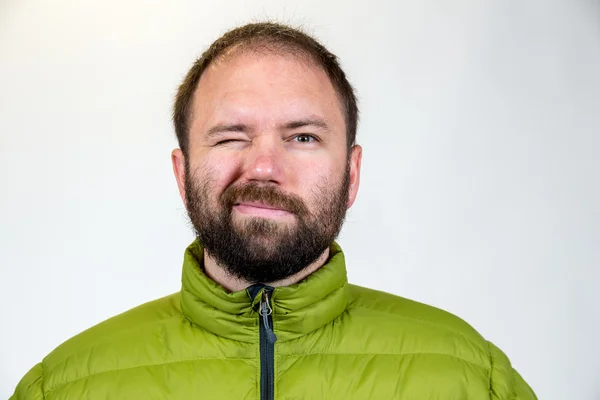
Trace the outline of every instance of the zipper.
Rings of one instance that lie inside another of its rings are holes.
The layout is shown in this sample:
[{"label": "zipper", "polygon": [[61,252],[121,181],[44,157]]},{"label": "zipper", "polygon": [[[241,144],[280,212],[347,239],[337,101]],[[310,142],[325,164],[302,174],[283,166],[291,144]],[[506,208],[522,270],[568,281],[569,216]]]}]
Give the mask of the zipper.
[{"label": "zipper", "polygon": [[278,340],[273,331],[273,324],[271,303],[270,296],[275,288],[265,286],[262,294],[259,307],[260,345],[261,384],[261,400],[274,400],[274,343]]}]

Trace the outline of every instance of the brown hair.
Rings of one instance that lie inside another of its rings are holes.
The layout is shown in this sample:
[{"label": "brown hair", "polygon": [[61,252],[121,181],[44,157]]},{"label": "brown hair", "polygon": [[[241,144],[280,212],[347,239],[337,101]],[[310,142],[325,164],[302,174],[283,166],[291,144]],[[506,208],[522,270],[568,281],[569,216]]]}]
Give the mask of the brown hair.
[{"label": "brown hair", "polygon": [[324,69],[337,93],[345,115],[347,142],[347,148],[350,149],[355,143],[358,115],[357,102],[353,88],[347,79],[335,55],[330,52],[319,42],[307,34],[295,28],[273,22],[262,22],[249,24],[230,30],[214,42],[195,62],[179,87],[175,100],[173,111],[173,122],[179,146],[187,157],[188,151],[188,137],[189,123],[192,113],[194,92],[203,73],[209,64],[232,47],[244,46],[259,51],[268,51],[278,53],[288,53],[298,56],[307,56],[311,60]]}]

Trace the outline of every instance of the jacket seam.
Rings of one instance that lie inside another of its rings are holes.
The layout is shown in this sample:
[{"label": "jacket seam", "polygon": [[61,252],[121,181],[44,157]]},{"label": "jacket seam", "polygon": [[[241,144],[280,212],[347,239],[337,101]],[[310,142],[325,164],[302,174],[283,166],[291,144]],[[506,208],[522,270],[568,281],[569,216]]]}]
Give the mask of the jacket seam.
[{"label": "jacket seam", "polygon": [[[188,293],[190,295],[194,298],[200,300],[201,303],[209,307],[214,310],[220,311],[230,315],[244,315],[242,314],[237,314],[231,313],[227,311],[224,311],[207,302],[202,299],[199,299],[198,296],[188,289],[184,287],[181,291],[184,292]],[[185,313],[183,310],[183,306],[181,309],[181,313],[185,315]],[[181,303],[181,298],[180,301]]]},{"label": "jacket seam", "polygon": [[[282,307],[276,307],[274,310],[274,314],[283,316],[292,314],[293,313],[297,313],[302,311],[313,306],[317,303],[324,301],[327,301],[327,299],[336,294],[341,290],[348,286],[347,282],[343,282],[340,286],[331,291],[326,295],[317,300],[307,304],[302,307],[298,308],[294,308],[293,312],[284,313],[280,313],[276,312]],[[346,301],[346,306],[344,309],[345,311],[348,307],[349,300]],[[273,300],[275,301],[278,298],[274,296]]]},{"label": "jacket seam", "polygon": [[280,355],[281,358],[303,357],[310,356],[394,356],[398,357],[403,356],[413,356],[417,355],[432,356],[443,356],[453,358],[472,365],[476,366],[485,370],[488,370],[488,366],[482,365],[478,363],[459,357],[450,354],[431,352],[416,352],[412,353],[318,353],[296,354],[292,354]]},{"label": "jacket seam", "polygon": [[[104,336],[99,340],[91,342],[84,346],[79,347],[64,356],[57,362],[53,364],[52,369],[58,368],[74,355],[79,354],[87,350],[98,346],[99,344],[112,341],[112,338],[117,335],[129,333],[142,330],[148,326],[155,325],[166,322],[170,323],[175,319],[181,317],[182,313],[177,312],[176,314],[170,315],[163,319],[156,321],[152,320],[140,325],[135,326],[131,328],[117,331],[113,334]],[[92,327],[87,330],[95,329]],[[85,330],[82,334],[86,332]]]},{"label": "jacket seam", "polygon": [[199,329],[217,337],[237,342],[242,343],[249,344],[253,344],[256,342],[254,341],[246,341],[233,339],[229,337],[218,334],[200,325],[195,322],[184,313],[183,312],[181,313],[184,319],[195,327]]},{"label": "jacket seam", "polygon": [[256,359],[253,357],[249,357],[245,358],[241,357],[232,358],[218,357],[208,357],[206,358],[198,358],[165,362],[153,364],[136,365],[131,367],[111,369],[90,374],[65,382],[59,384],[55,387],[47,390],[48,395],[49,394],[57,390],[81,380],[86,379],[107,373],[118,372],[137,369],[138,368],[154,367],[174,364],[178,363],[191,362],[211,360],[230,361],[252,360]]}]

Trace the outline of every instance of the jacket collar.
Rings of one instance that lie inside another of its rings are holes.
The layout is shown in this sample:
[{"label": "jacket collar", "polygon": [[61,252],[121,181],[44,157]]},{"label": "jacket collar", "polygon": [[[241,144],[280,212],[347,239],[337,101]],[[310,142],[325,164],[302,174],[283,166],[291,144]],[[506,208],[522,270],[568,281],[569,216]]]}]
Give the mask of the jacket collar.
[{"label": "jacket collar", "polygon": [[[299,283],[285,287],[276,287],[271,297],[274,329],[279,341],[290,340],[309,333],[331,322],[346,310],[348,299],[348,286],[344,255],[337,242],[332,242],[329,259],[323,266]],[[220,285],[204,274],[203,267],[203,247],[197,239],[185,251],[183,266],[181,298],[181,310],[187,318],[197,325],[217,335],[238,341],[253,342],[257,340],[259,315],[257,310],[260,296],[252,297],[247,289],[232,293],[228,292]]]}]

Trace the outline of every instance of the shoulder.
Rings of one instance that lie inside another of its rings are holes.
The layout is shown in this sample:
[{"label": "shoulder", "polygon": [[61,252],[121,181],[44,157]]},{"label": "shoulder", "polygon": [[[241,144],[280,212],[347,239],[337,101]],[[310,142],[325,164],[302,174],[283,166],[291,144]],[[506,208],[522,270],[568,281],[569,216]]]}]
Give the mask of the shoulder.
[{"label": "shoulder", "polygon": [[348,313],[348,317],[351,323],[362,326],[371,331],[370,334],[378,338],[376,346],[384,347],[385,352],[389,353],[437,356],[441,358],[455,358],[487,369],[491,368],[489,343],[470,325],[456,315],[432,306],[391,294],[354,285],[350,285],[350,295]]},{"label": "shoulder", "polygon": [[482,337],[474,328],[461,318],[451,313],[435,307],[399,296],[388,293],[354,285],[350,285],[350,307],[357,311],[370,312],[381,317],[390,318],[394,321],[403,321],[403,325],[426,328],[427,327],[436,327],[437,330],[464,336],[469,339],[475,341],[483,341]]},{"label": "shoulder", "polygon": [[171,331],[176,327],[187,323],[180,310],[179,299],[179,292],[141,305],[111,318],[92,327],[66,341],[46,356],[41,364],[43,370],[44,392],[50,392],[68,383],[91,376],[114,370],[131,368],[135,364],[151,363],[149,348],[158,348],[161,340],[165,340],[165,333]]},{"label": "shoulder", "polygon": [[433,385],[444,385],[450,382],[471,382],[472,386],[484,391],[489,391],[498,399],[523,399],[532,400],[536,398],[532,390],[513,368],[507,356],[499,349],[480,335],[472,326],[456,315],[432,306],[387,293],[349,284],[349,306],[339,322],[345,328],[343,337],[336,342],[336,352],[348,354],[353,353],[366,354],[385,359],[388,365],[395,365],[394,370],[419,378],[412,381],[426,380]]},{"label": "shoulder", "polygon": [[42,364],[40,363],[29,370],[21,380],[9,400],[43,400],[44,398],[42,386],[43,386],[43,377]]}]

